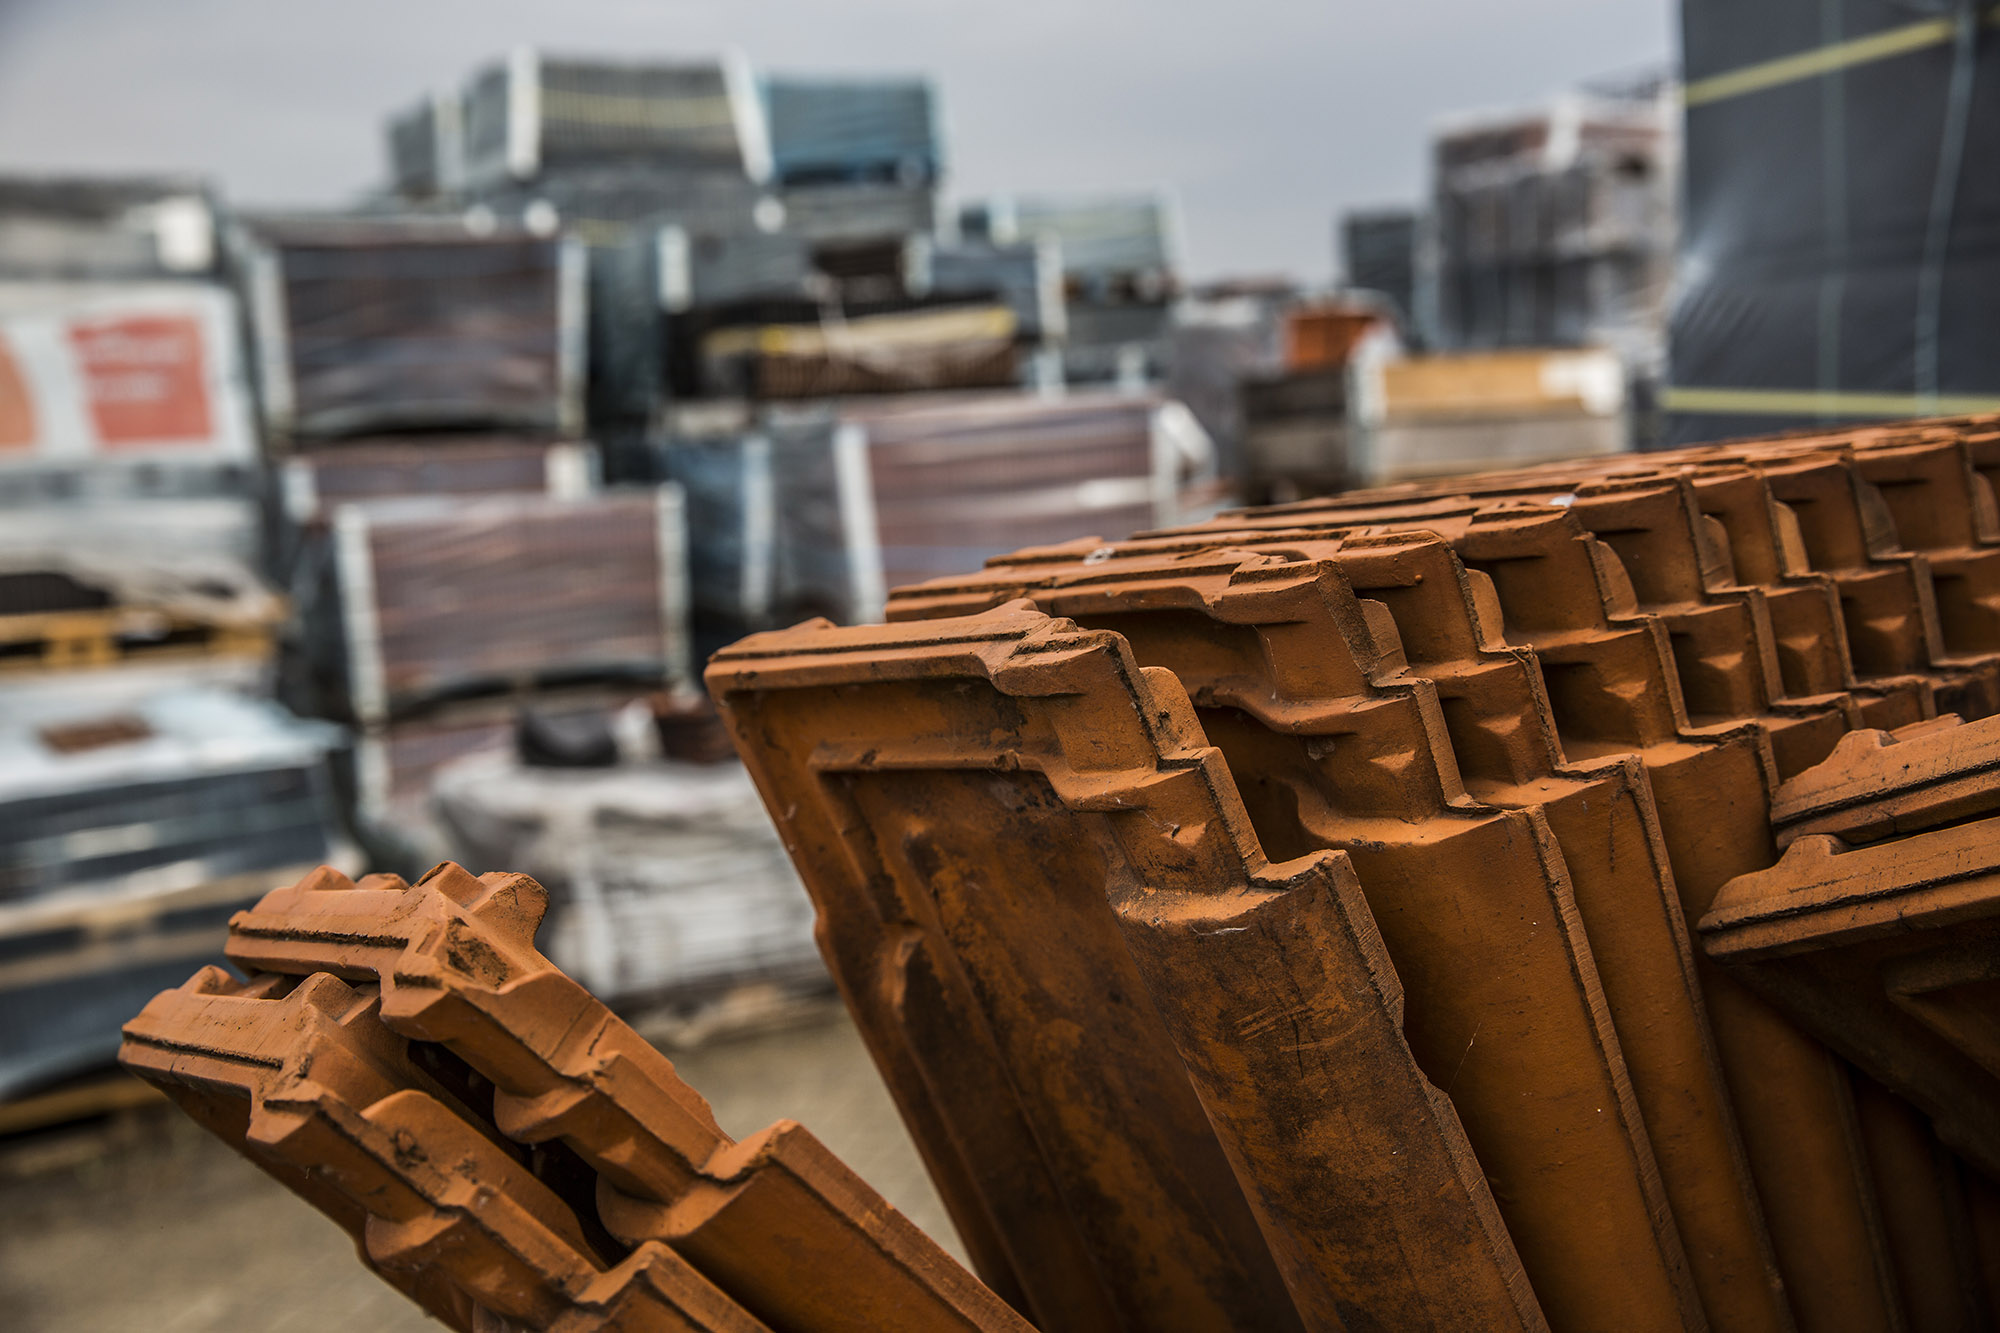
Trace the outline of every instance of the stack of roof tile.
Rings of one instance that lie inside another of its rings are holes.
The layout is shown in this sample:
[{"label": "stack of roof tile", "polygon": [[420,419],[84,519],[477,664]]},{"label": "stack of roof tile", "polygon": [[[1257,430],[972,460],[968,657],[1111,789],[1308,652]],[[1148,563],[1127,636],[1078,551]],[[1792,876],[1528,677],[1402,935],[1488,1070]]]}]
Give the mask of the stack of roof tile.
[{"label": "stack of roof tile", "polygon": [[[819,908],[823,947],[985,1279],[1045,1328],[1497,1327],[1830,1330],[1981,1326],[1994,1315],[1995,1001],[1985,869],[2000,838],[1968,813],[2000,802],[1985,766],[1964,760],[1941,795],[1917,795],[1890,755],[1986,740],[1985,725],[1938,731],[1940,713],[1980,719],[2000,710],[1997,513],[1986,471],[2000,465],[2000,421],[1953,421],[1559,465],[1229,514],[1189,529],[1031,549],[890,596],[887,627],[799,626],[725,649],[707,675]],[[1800,835],[1835,787],[1840,848]]]},{"label": "stack of roof tile", "polygon": [[211,967],[150,1003],[125,1029],[124,1064],[353,1234],[365,1263],[451,1328],[559,1330],[1021,1329],[1020,1321],[799,1127],[786,1120],[740,1144],[729,1139],[670,1063],[532,948],[546,897],[522,875],[474,875],[445,863],[413,886],[383,875],[356,882],[324,869],[232,920],[228,953],[248,982]]},{"label": "stack of roof tile", "polygon": [[[886,626],[811,622],[725,648],[706,676],[818,910],[821,948],[987,1286],[1042,1329],[1874,1330],[1990,1327],[2000,1311],[2000,594],[1999,420],[1940,422],[1474,477],[1241,513],[1129,540],[1032,548],[890,595]],[[701,1302],[727,1298],[774,1327],[1004,1326],[1010,1317],[932,1259],[885,1260],[910,1238],[814,1169],[784,1131],[731,1148],[664,1066],[528,945],[541,903],[529,880],[440,868],[415,889],[320,876],[235,919],[231,951],[249,986],[207,972],[128,1027],[127,1060],[357,1231],[367,1260],[447,1319],[473,1304],[542,1329],[649,1317],[724,1328]]]}]

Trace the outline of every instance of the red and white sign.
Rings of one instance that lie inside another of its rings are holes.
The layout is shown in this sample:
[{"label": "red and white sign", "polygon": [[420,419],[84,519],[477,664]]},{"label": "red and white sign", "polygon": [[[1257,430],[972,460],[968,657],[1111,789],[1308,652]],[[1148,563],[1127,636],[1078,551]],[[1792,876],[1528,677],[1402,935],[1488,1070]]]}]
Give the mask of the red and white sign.
[{"label": "red and white sign", "polygon": [[211,434],[211,414],[204,366],[203,335],[199,322],[190,316],[163,315],[75,321],[68,330],[99,439],[107,446],[180,439],[203,441]]},{"label": "red and white sign", "polygon": [[37,439],[35,412],[27,382],[4,337],[0,335],[0,455],[26,453],[34,449]]},{"label": "red and white sign", "polygon": [[227,290],[203,284],[0,284],[0,461],[56,461],[94,456],[244,459],[254,454],[233,301]]}]

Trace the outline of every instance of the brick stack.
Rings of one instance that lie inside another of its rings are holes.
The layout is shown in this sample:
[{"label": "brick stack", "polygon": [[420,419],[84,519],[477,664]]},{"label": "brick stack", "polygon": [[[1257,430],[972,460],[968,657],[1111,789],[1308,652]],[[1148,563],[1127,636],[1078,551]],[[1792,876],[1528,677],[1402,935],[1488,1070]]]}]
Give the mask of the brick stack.
[{"label": "brick stack", "polygon": [[[984,1278],[1044,1328],[1495,1327],[1832,1330],[1986,1326],[2000,1290],[1991,946],[1993,832],[1972,818],[2000,801],[1990,770],[1970,761],[1934,799],[1882,756],[1993,743],[2000,700],[2000,421],[1965,419],[1559,465],[1228,514],[1195,528],[1028,550],[891,595],[887,627],[809,625],[748,639],[714,658],[707,677],[819,906],[823,947]],[[1823,833],[1810,791],[1842,790]]]}]

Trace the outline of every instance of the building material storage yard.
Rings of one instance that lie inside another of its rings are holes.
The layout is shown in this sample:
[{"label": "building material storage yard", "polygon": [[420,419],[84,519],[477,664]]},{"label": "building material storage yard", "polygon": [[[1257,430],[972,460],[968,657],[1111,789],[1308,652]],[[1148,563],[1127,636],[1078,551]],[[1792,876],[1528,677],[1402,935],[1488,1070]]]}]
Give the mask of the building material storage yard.
[{"label": "building material storage yard", "polygon": [[[447,77],[377,128],[378,180],[363,193],[262,190],[254,177],[0,175],[0,1311],[8,1329],[894,1330],[1971,1333],[2000,1327],[2000,415],[1970,393],[1994,351],[1969,315],[1991,220],[1971,169],[1999,105],[1978,75],[1988,21],[1759,0],[1740,17],[1688,0],[1686,87],[1669,61],[1553,92],[1497,39],[1463,78],[1438,51],[1367,114],[1433,117],[1404,138],[1344,110],[1368,82],[1305,44],[1322,108],[1172,55],[1170,6],[1101,54],[1006,12],[792,33],[821,68],[765,68],[690,10],[667,45],[603,34],[583,0],[562,21],[592,52],[395,24],[398,55]],[[1258,192],[1312,190],[1319,153],[1341,178],[1309,219],[1333,281],[1253,223]],[[983,24],[1006,87],[900,53]],[[1715,441],[1699,427],[1784,407],[1805,429]],[[1891,143],[1910,189],[1877,199],[1866,159]],[[1842,336],[1897,281],[1915,309]],[[1766,372],[1804,346],[1820,369],[1777,394]],[[996,176],[996,131],[1041,137]],[[1242,268],[1215,268],[1223,193]],[[1465,32],[1540,32],[1524,10]],[[1255,145],[1227,126],[1274,105]]]},{"label": "building material storage yard", "polygon": [[[318,872],[232,919],[228,954],[248,983],[210,968],[127,1024],[124,1062],[356,1233],[368,1263],[447,1323],[471,1329],[485,1308],[532,1327],[885,1327],[1200,1328],[1973,1328],[1994,1317],[2000,1074],[1991,1039],[1992,810],[2000,804],[2000,644],[1978,607],[2000,540],[1986,475],[2000,457],[2000,419],[1963,419],[1551,465],[1230,513],[1129,539],[1034,547],[891,594],[886,625],[815,623],[754,635],[714,655],[705,677],[814,903],[825,960],[985,1288],[794,1130],[776,1129],[749,1176],[671,1068],[528,944],[548,900],[528,877],[439,866],[416,885]],[[837,1316],[794,1284],[859,1283]],[[467,1100],[460,1061],[492,1083],[494,1101]],[[571,1153],[496,1155],[493,1135]]]}]

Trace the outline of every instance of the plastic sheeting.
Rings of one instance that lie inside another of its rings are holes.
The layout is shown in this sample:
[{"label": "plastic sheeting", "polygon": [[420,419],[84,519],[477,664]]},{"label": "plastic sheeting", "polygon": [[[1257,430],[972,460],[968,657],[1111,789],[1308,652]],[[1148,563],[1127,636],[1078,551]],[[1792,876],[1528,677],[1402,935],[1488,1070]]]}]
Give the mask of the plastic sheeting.
[{"label": "plastic sheeting", "polygon": [[1112,537],[1181,520],[1183,507],[1206,497],[1215,475],[1213,447],[1188,409],[1149,395],[1098,393],[1043,397],[1019,393],[969,393],[850,400],[835,411],[773,412],[765,422],[678,438],[667,448],[666,467],[688,490],[694,604],[704,620],[734,634],[820,615],[851,624],[880,617],[887,588],[976,569],[991,554],[1094,535]]},{"label": "plastic sheeting", "polygon": [[938,127],[935,91],[927,78],[849,79],[772,75],[762,80],[776,177],[787,185],[871,181],[911,183],[936,181],[943,173],[943,149]]},{"label": "plastic sheeting", "polygon": [[218,268],[217,206],[208,183],[193,177],[113,178],[0,177],[0,279],[123,281],[213,276]]},{"label": "plastic sheeting", "polygon": [[565,681],[627,679],[657,682],[687,674],[685,545],[679,489],[670,487],[565,500],[541,496],[439,496],[341,505],[333,511],[326,568],[337,590],[338,627],[323,614],[310,623],[321,638],[337,630],[346,668],[345,697],[351,715],[370,723],[448,698]]},{"label": "plastic sheeting", "polygon": [[747,69],[733,60],[625,62],[554,57],[523,49],[473,75],[464,97],[465,178],[475,184],[609,162],[643,162],[655,166],[739,169],[758,179],[768,173],[769,140]]},{"label": "plastic sheeting", "polygon": [[1686,203],[1677,297],[1673,310],[1666,443],[1674,445],[1811,424],[2000,409],[2000,172],[2000,39],[1993,6],[1889,0],[1686,0],[1682,8],[1686,87]]},{"label": "plastic sheeting", "polygon": [[479,235],[460,222],[330,219],[257,223],[252,309],[258,340],[266,424],[277,435],[320,438],[417,428],[502,428],[547,434],[574,434],[582,425],[588,281],[583,251],[577,242],[516,232]]},{"label": "plastic sheeting", "polygon": [[738,762],[704,765],[659,762],[596,770],[528,768],[503,751],[467,757],[438,771],[432,797],[441,820],[467,863],[508,867],[532,875],[550,891],[551,905],[537,944],[557,964],[612,1004],[639,999],[686,997],[750,982],[825,982],[813,936],[814,910],[751,782]]},{"label": "plastic sheeting", "polygon": [[[347,854],[338,842],[326,759],[341,738],[337,728],[293,718],[272,704],[210,689],[154,687],[122,678],[12,686],[0,708],[0,1097],[16,1096],[46,1082],[111,1062],[119,1044],[119,1026],[156,991],[178,984],[205,963],[219,963],[226,921],[272,886]],[[60,728],[99,733],[108,742],[65,749],[47,738]]]}]

